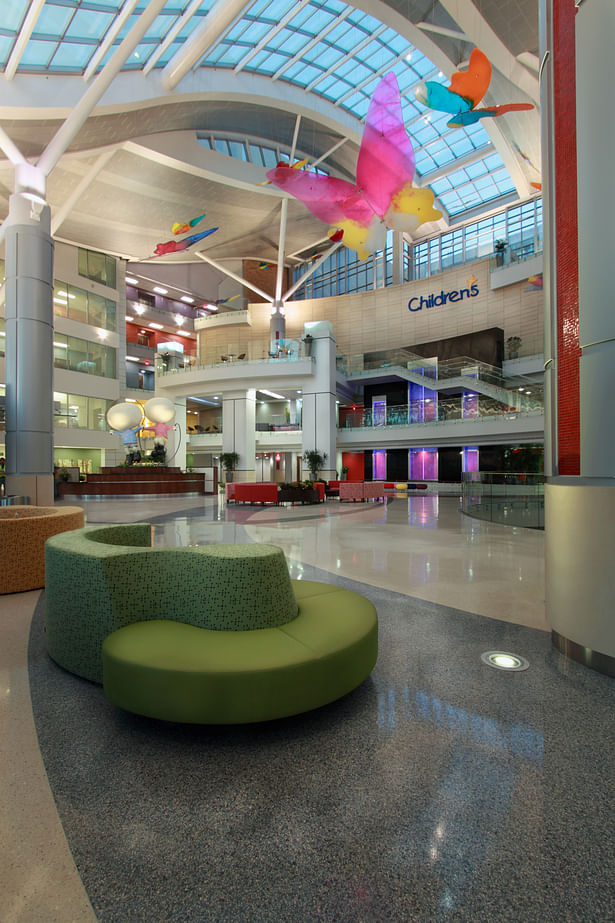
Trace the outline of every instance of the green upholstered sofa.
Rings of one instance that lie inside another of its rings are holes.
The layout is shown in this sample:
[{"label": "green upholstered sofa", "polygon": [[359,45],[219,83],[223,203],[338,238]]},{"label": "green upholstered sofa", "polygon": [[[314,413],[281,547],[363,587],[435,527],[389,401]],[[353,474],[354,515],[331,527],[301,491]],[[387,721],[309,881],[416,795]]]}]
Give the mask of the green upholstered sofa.
[{"label": "green upholstered sofa", "polygon": [[151,547],[151,526],[144,524],[78,530],[53,537],[46,544],[46,633],[49,655],[65,669],[104,684],[106,697],[126,710],[166,720],[206,723],[243,723],[292,715],[331,702],[355,688],[368,676],[376,662],[378,638],[376,611],[371,603],[359,594],[327,584],[291,580],[282,550],[272,545],[211,545],[172,549]]}]

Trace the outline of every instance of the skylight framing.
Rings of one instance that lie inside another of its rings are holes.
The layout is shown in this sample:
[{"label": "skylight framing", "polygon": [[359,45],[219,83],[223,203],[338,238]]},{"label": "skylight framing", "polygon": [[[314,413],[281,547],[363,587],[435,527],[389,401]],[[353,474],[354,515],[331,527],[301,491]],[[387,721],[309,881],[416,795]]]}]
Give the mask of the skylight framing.
[{"label": "skylight framing", "polygon": [[[481,124],[465,129],[450,129],[442,123],[446,117],[420,108],[412,91],[427,78],[445,82],[444,74],[415,45],[370,13],[340,0],[248,0],[243,8],[193,66],[193,72],[206,71],[213,67],[284,81],[352,115],[360,122],[364,121],[372,90],[383,75],[392,70],[400,82],[404,119],[417,154],[417,180],[431,182],[430,173],[438,180],[456,170],[456,161],[476,155],[492,141]],[[120,0],[116,3],[92,0],[49,0],[30,3],[24,0],[20,19],[18,7],[10,28],[0,28],[0,39],[4,39],[0,70],[9,81],[13,73],[77,74],[89,80],[105,65],[147,4],[145,0]],[[122,69],[149,73],[162,69],[178,54],[217,0],[168,0]],[[459,185],[457,204],[466,201],[468,210],[493,203],[481,176],[478,187],[472,179]],[[467,207],[451,206],[455,197],[435,186],[449,207],[442,209],[453,218],[463,215]],[[515,188],[513,180],[504,185],[495,177],[493,186],[505,197]],[[460,154],[450,144],[463,131],[468,142]],[[505,168],[500,156],[489,172],[497,175]],[[281,59],[274,69],[266,67],[266,60]],[[422,123],[431,125],[431,132],[422,131]],[[53,31],[54,17],[59,27]]]}]

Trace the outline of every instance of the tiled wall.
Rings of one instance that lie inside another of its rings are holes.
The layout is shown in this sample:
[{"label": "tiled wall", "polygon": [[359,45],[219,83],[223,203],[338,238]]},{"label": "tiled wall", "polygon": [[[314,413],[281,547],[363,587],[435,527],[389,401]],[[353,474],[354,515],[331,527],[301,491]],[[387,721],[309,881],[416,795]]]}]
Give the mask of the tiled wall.
[{"label": "tiled wall", "polygon": [[[429,279],[372,291],[312,300],[290,302],[286,304],[287,338],[299,338],[303,332],[303,324],[308,321],[329,320],[334,326],[338,354],[351,355],[375,349],[387,349],[450,337],[495,326],[503,328],[505,337],[516,335],[533,347],[520,350],[522,355],[543,352],[543,304],[541,291],[526,291],[529,285],[525,281],[491,292],[489,285],[489,262],[485,260],[468,267],[459,267]],[[480,293],[475,297],[413,312],[408,311],[408,299],[468,288],[468,279],[476,279]],[[251,304],[251,338],[267,339],[269,335],[270,305]],[[231,327],[201,331],[201,346],[223,345],[233,338]]]}]

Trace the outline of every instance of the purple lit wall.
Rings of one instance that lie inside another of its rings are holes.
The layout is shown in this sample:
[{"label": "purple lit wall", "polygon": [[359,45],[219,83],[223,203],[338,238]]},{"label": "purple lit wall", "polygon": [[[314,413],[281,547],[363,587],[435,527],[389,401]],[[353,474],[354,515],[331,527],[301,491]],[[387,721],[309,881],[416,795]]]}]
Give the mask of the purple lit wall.
[{"label": "purple lit wall", "polygon": [[464,447],[462,451],[462,472],[477,472],[479,469],[478,465],[479,459],[478,447]]},{"label": "purple lit wall", "polygon": [[462,399],[462,419],[478,417],[479,413],[478,400],[478,395],[474,392],[464,392]]},{"label": "purple lit wall", "polygon": [[373,426],[381,426],[386,424],[386,400],[373,400],[372,405]]},{"label": "purple lit wall", "polygon": [[414,423],[429,422],[436,419],[437,407],[437,396],[435,391],[412,382],[408,386],[408,401],[410,409],[410,418],[409,422]]},{"label": "purple lit wall", "polygon": [[437,480],[438,474],[438,450],[434,448],[427,449],[410,449],[409,464],[410,480]]},{"label": "purple lit wall", "polygon": [[386,450],[373,450],[373,474],[372,476],[374,480],[382,480],[386,479]]}]

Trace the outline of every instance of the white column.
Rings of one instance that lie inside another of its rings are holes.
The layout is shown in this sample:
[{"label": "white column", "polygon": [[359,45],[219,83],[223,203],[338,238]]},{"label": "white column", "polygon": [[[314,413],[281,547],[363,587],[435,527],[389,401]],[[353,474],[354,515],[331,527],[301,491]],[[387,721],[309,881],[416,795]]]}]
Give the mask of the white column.
[{"label": "white column", "polygon": [[397,285],[402,284],[404,280],[403,273],[403,265],[404,243],[403,234],[399,231],[394,230],[393,235],[392,260],[392,284]]},{"label": "white column", "polygon": [[28,164],[16,168],[16,184],[18,191],[10,197],[6,239],[6,423],[7,494],[28,496],[34,505],[53,505],[53,427],[52,423],[53,369],[53,241],[50,235],[50,210],[44,199],[44,179],[35,168]]},{"label": "white column", "polygon": [[[305,333],[310,333],[312,337],[312,355],[315,361],[315,374],[303,386],[302,433],[302,442],[303,452],[314,449],[327,455],[325,466],[320,472],[320,476],[327,480],[335,479],[336,451],[336,343],[332,326],[327,320],[305,324]],[[307,473],[304,463],[303,470]]]},{"label": "white column", "polygon": [[247,391],[239,391],[227,392],[223,394],[222,414],[223,432],[223,452],[238,452],[239,460],[234,477],[236,481],[250,482],[255,480],[255,460],[256,448],[255,425],[256,391],[252,389]]},{"label": "white column", "polygon": [[594,0],[584,8],[579,6],[576,18],[577,104],[578,242],[579,268],[579,341],[582,352],[580,363],[580,474],[585,477],[615,477],[615,402],[613,398],[613,371],[615,367],[615,314],[613,308],[613,239],[612,222],[615,211],[615,185],[612,180],[615,125],[612,119],[604,116],[613,109],[612,86],[615,79],[615,63],[609,41],[615,33],[615,7],[612,0]]}]

